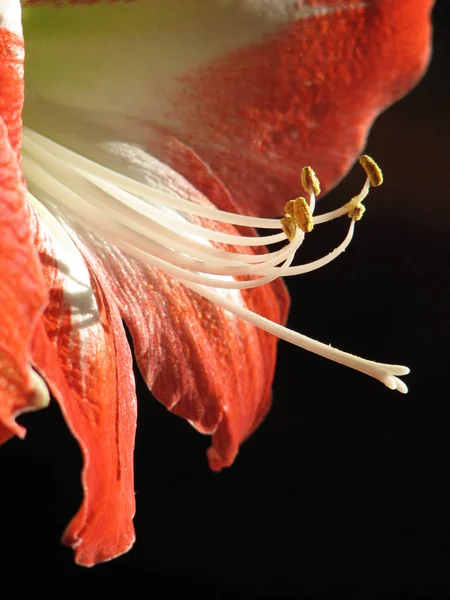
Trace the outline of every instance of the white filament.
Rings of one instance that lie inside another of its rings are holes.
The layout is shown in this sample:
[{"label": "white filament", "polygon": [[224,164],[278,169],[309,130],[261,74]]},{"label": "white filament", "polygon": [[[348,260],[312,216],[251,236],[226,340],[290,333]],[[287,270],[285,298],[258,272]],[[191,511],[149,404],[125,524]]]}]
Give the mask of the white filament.
[{"label": "white filament", "polygon": [[[30,202],[42,202],[51,210],[59,212],[146,264],[162,270],[205,298],[243,319],[281,339],[378,379],[391,389],[406,393],[408,388],[398,377],[410,372],[406,367],[373,362],[333,348],[273,322],[251,311],[221,294],[216,289],[246,289],[267,284],[279,277],[301,274],[317,269],[332,261],[348,247],[354,232],[355,222],[351,219],[347,235],[341,244],[326,256],[304,265],[291,266],[296,251],[304,241],[305,233],[298,227],[290,242],[282,248],[263,254],[254,254],[250,249],[286,241],[279,219],[264,219],[230,213],[174,196],[100,165],[29,129],[23,127],[22,162],[29,190],[28,195]],[[230,232],[217,231],[214,222],[278,231],[262,237],[244,236]],[[326,214],[312,217],[315,226],[347,214],[349,209],[345,206]],[[370,184],[367,179],[357,199],[360,203],[367,196]],[[314,193],[309,189],[309,209],[313,215],[316,201]],[[229,250],[220,245],[231,245],[240,249]],[[204,218],[201,225],[198,221],[198,216]]]}]

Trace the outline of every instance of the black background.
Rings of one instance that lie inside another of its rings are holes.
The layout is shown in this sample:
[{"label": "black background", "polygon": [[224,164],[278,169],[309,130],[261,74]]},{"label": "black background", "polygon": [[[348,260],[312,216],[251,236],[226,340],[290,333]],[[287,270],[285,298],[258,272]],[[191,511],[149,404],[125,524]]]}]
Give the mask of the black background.
[{"label": "black background", "polygon": [[[450,1],[439,0],[435,9],[435,51],[428,75],[410,95],[377,119],[366,150],[382,164],[386,185],[368,198],[368,211],[345,255],[324,269],[290,282],[293,306],[289,326],[320,340],[370,358],[410,365],[408,397],[390,391],[375,381],[289,346],[280,343],[272,412],[257,432],[243,447],[235,466],[218,475],[208,471],[204,453],[209,441],[155,402],[141,384],[136,457],[137,542],[130,553],[108,564],[86,569],[73,565],[72,552],[59,544],[60,535],[79,506],[81,458],[55,403],[48,410],[20,418],[29,430],[25,441],[12,440],[1,449],[0,514],[1,573],[9,578],[45,577],[47,587],[61,576],[82,578],[87,585],[100,578],[104,587],[108,577],[126,576],[132,594],[139,577],[145,576],[145,597],[160,598],[182,594],[214,598],[230,596],[379,598],[407,594],[428,598],[450,594],[450,399],[448,384],[450,216],[449,115],[450,87],[449,53]],[[315,235],[302,249],[302,262],[327,252],[342,238],[343,226],[337,223],[327,236]],[[330,208],[341,204],[358,190],[363,177],[357,168],[324,202]]]}]

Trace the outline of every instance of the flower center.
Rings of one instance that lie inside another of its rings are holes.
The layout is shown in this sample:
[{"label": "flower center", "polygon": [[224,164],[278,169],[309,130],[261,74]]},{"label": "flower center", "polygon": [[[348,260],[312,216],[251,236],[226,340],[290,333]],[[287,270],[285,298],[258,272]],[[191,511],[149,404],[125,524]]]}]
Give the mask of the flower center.
[{"label": "flower center", "polygon": [[[297,198],[285,204],[285,214],[282,220],[251,217],[218,210],[210,205],[197,203],[175,196],[105,167],[25,127],[23,131],[22,154],[23,167],[28,187],[28,197],[39,212],[39,203],[43,204],[63,222],[66,217],[118,247],[127,254],[151,266],[162,270],[205,298],[281,339],[379,379],[388,387],[405,393],[408,387],[397,377],[410,372],[406,367],[372,362],[341,351],[311,339],[252,312],[223,294],[220,289],[247,289],[267,284],[279,277],[306,273],[325,265],[345,251],[352,238],[356,221],[360,219],[364,211],[362,203],[370,188],[382,182],[381,172],[370,157],[362,156],[360,161],[367,174],[367,179],[360,193],[342,208],[314,217],[316,195],[321,192],[318,180],[310,167],[304,167],[302,174],[302,184],[309,199]],[[344,242],[323,258],[303,265],[291,266],[295,253],[313,227],[347,214],[351,221]],[[267,234],[260,237],[237,235],[230,226],[230,232],[219,230],[216,223],[269,230]],[[250,253],[257,246],[272,246],[287,241],[286,246],[261,254]],[[240,251],[230,250],[229,245],[239,247]]]}]

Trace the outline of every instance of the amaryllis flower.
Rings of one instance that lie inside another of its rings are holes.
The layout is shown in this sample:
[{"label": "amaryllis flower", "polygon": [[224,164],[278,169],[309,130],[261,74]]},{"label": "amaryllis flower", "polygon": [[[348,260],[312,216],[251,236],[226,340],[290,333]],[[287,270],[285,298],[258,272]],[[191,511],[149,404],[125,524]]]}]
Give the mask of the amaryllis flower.
[{"label": "amaryllis flower", "polygon": [[[363,147],[367,131],[378,112],[410,90],[428,63],[430,0],[138,0],[131,2],[28,1],[21,7],[18,0],[0,0],[0,267],[0,441],[26,433],[15,419],[21,412],[46,407],[50,394],[57,400],[83,455],[83,504],[65,532],[62,541],[74,548],[77,563],[89,566],[127,551],[135,540],[132,520],[135,510],[132,462],[136,420],[136,402],[131,353],[122,322],[130,329],[138,365],[152,393],[172,412],[185,418],[199,431],[213,436],[208,461],[215,471],[232,463],[243,440],[256,428],[269,410],[277,337],[371,375],[393,389],[407,390],[399,377],[407,373],[406,367],[376,363],[342,352],[284,328],[289,300],[280,277],[314,270],[337,256],[348,246],[370,185],[381,183],[376,165],[365,156],[361,162],[369,176],[360,193],[338,210],[316,216],[315,207],[319,186],[312,165],[325,191],[342,177]],[[348,233],[340,246],[313,264],[290,266],[304,238],[324,232],[326,220],[350,217]],[[253,227],[262,229],[263,238],[256,237]]]}]

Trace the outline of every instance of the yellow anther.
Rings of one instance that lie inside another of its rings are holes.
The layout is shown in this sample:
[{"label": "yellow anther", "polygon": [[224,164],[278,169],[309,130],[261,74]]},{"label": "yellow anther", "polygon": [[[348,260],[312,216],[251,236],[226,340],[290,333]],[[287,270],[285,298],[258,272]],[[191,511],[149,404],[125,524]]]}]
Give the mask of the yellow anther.
[{"label": "yellow anther", "polygon": [[383,175],[381,170],[373,159],[367,155],[362,155],[359,160],[359,162],[363,168],[366,173],[372,187],[376,187],[380,186],[383,182]]},{"label": "yellow anther", "polygon": [[348,217],[354,221],[359,221],[362,217],[366,209],[357,196],[351,199],[345,206],[347,209],[347,213]]},{"label": "yellow anther", "polygon": [[312,190],[317,197],[321,191],[320,186],[320,182],[312,168],[308,166],[302,168],[301,179],[302,186],[307,193],[311,193]]},{"label": "yellow anther", "polygon": [[285,214],[290,216],[294,219],[295,223],[300,229],[306,233],[310,232],[313,228],[313,219],[309,205],[303,197],[298,197],[298,198],[288,201],[284,208]]},{"label": "yellow anther", "polygon": [[282,229],[289,241],[292,242],[295,236],[296,230],[297,228],[296,223],[293,217],[287,214],[280,220]]}]

